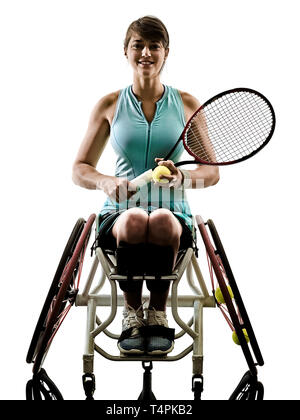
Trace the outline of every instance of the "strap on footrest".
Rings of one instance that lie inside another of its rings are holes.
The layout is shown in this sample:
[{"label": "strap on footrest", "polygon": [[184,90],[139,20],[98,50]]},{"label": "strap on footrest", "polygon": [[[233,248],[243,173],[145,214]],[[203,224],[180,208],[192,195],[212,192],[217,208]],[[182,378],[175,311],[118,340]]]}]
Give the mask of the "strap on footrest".
[{"label": "strap on footrest", "polygon": [[118,340],[118,343],[124,340],[125,339],[127,339],[131,337],[131,334],[134,327],[131,327],[123,331],[122,332]]},{"label": "strap on footrest", "polygon": [[147,337],[152,337],[157,336],[166,338],[172,341],[176,340],[175,339],[175,329],[166,327],[159,325],[154,325],[152,326],[145,326],[140,328],[139,330],[142,336]]}]

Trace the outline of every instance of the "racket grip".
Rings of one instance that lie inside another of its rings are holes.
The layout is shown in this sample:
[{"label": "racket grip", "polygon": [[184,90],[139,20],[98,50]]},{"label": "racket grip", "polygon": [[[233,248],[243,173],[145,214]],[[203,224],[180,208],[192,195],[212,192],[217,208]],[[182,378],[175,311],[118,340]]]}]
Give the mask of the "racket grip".
[{"label": "racket grip", "polygon": [[134,186],[140,188],[146,184],[148,184],[152,179],[152,169],[149,170],[143,173],[137,177],[129,181],[134,185]]}]

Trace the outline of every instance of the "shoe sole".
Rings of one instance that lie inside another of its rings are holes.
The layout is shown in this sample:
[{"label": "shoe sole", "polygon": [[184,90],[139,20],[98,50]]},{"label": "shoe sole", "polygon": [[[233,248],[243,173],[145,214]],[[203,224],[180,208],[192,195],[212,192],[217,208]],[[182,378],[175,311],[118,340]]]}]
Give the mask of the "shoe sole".
[{"label": "shoe sole", "polygon": [[152,352],[147,351],[147,355],[165,355],[171,352],[174,348],[174,342],[172,346],[170,349],[164,351],[162,350],[156,350],[150,351]]},{"label": "shoe sole", "polygon": [[140,354],[145,354],[145,351],[143,350],[133,349],[129,350],[125,350],[121,347],[118,344],[118,347],[122,356],[122,354],[127,355],[132,355],[137,354],[142,355]]}]

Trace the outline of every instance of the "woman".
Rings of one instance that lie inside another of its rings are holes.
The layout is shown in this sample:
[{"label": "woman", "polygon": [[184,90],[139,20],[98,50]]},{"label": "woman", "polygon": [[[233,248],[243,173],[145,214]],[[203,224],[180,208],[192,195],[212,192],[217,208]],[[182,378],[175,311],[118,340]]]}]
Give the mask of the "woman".
[{"label": "woman", "polygon": [[[198,166],[193,170],[178,170],[173,163],[178,161],[183,149],[181,145],[169,161],[162,159],[176,142],[184,127],[185,123],[200,105],[197,99],[191,95],[162,84],[159,78],[169,53],[169,36],[165,26],[158,18],[146,16],[133,22],[128,28],[124,44],[124,54],[133,71],[133,85],[103,97],[96,105],[92,113],[88,129],[73,166],[73,181],[84,188],[103,190],[108,197],[100,213],[102,222],[100,226],[100,243],[114,249],[123,245],[140,247],[143,243],[154,244],[172,250],[172,263],[175,263],[178,250],[183,247],[193,246],[193,233],[192,216],[186,199],[165,199],[161,197],[162,192],[173,192],[182,187],[184,177],[188,177],[192,189],[200,185],[206,187],[216,184],[219,179],[218,168],[211,166]],[[120,351],[125,354],[137,353],[166,354],[173,349],[173,338],[169,330],[166,315],[166,304],[170,284],[153,282],[146,285],[150,291],[149,308],[144,319],[142,300],[142,282],[134,283],[134,290],[129,282],[120,284],[124,294],[123,331],[118,344]],[[147,198],[145,202],[139,197],[130,181],[144,171],[153,167],[156,163],[168,167],[171,173],[160,177],[170,182],[155,191],[146,189]],[[96,168],[97,164],[109,137],[118,157],[115,176],[111,176],[100,173]],[[143,326],[154,327],[152,336],[145,340],[138,329]]]}]

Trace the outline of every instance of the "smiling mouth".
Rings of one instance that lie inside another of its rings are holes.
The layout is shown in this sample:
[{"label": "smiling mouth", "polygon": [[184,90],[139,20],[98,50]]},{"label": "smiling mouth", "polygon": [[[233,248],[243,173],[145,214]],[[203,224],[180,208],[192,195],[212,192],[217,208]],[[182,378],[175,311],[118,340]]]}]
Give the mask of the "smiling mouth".
[{"label": "smiling mouth", "polygon": [[138,61],[138,64],[148,66],[152,64],[154,64],[154,62],[144,61]]}]

